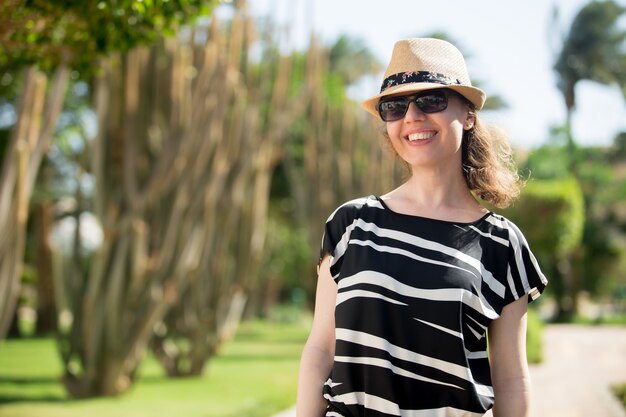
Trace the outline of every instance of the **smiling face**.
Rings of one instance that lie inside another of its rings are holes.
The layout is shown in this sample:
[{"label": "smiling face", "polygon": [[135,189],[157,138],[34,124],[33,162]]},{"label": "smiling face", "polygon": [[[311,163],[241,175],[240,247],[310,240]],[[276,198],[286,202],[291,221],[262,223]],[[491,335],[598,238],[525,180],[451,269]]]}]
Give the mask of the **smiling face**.
[{"label": "smiling face", "polygon": [[391,143],[395,151],[405,162],[411,166],[414,173],[417,169],[424,168],[444,169],[450,172],[460,172],[462,152],[461,147],[464,130],[472,129],[474,118],[468,105],[463,98],[455,94],[449,94],[447,109],[442,111],[427,113],[419,109],[415,103],[411,102],[404,117],[398,120],[386,122],[386,128]]}]

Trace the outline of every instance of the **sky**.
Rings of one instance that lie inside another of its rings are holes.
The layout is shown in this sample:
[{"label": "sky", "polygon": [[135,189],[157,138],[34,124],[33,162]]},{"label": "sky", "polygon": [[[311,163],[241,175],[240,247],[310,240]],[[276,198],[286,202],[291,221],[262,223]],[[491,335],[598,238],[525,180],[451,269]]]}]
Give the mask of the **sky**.
[{"label": "sky", "polygon": [[[560,42],[575,15],[589,1],[585,0],[479,0],[468,2],[457,0],[437,0],[433,1],[403,0],[248,0],[252,15],[270,17],[281,25],[290,26],[288,42],[298,49],[306,48],[311,30],[325,45],[331,45],[342,33],[361,40],[386,68],[395,41],[402,38],[426,36],[435,32],[445,32],[465,55],[470,77],[478,81],[486,92],[501,96],[509,106],[506,110],[482,112],[483,119],[503,127],[508,133],[514,146],[528,148],[539,146],[547,141],[550,127],[563,124],[565,120],[565,108],[562,97],[556,86],[556,77],[552,67]],[[624,98],[618,86],[603,86],[589,82],[580,82],[576,89],[577,107],[573,117],[573,131],[578,143],[585,145],[609,145],[617,133],[626,130],[626,106]],[[349,92],[354,99],[361,99],[376,94],[382,77],[382,72],[377,79],[365,80]],[[555,6],[560,10],[556,25],[552,14]],[[622,19],[619,26],[626,27],[626,19]],[[622,4],[626,5],[626,0],[617,0]]]}]

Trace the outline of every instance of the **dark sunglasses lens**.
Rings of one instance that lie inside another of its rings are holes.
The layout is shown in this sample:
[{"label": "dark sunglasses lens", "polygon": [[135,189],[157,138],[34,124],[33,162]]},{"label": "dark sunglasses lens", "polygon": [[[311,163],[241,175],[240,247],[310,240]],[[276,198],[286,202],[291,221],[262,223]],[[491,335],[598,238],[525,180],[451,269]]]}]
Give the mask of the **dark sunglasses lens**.
[{"label": "dark sunglasses lens", "polygon": [[393,121],[398,120],[404,117],[408,108],[409,102],[406,97],[396,99],[387,101],[379,103],[379,113],[383,121]]},{"label": "dark sunglasses lens", "polygon": [[433,93],[416,98],[415,102],[417,106],[422,112],[427,113],[433,113],[442,111],[446,109],[448,103],[447,96],[442,92],[433,92]]},{"label": "dark sunglasses lens", "polygon": [[424,113],[434,113],[442,111],[446,109],[448,104],[448,95],[443,91],[434,91],[418,96],[405,96],[378,103],[378,109],[380,116],[383,121],[395,121],[403,118],[407,112],[410,102],[415,102],[416,106]]}]

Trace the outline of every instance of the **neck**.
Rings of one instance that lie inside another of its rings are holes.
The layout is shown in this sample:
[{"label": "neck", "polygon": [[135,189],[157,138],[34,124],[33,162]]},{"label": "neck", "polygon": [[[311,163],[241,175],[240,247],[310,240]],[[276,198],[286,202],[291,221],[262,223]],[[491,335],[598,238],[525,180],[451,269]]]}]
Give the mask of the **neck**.
[{"label": "neck", "polygon": [[435,169],[413,169],[412,177],[400,188],[404,188],[403,195],[408,198],[415,204],[423,207],[436,209],[446,207],[454,208],[459,207],[476,206],[476,202],[471,193],[461,172],[454,174]]},{"label": "neck", "polygon": [[422,169],[418,170],[414,169],[411,178],[399,187],[382,197],[392,210],[405,214],[415,215],[443,220],[462,221],[475,221],[487,212],[472,195],[461,172],[456,175],[451,175],[449,171],[443,172]]}]

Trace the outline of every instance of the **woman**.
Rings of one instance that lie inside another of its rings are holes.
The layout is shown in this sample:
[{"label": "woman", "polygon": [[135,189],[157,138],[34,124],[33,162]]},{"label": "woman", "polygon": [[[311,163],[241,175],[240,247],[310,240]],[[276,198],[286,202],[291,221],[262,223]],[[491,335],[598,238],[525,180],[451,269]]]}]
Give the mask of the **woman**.
[{"label": "woman", "polygon": [[504,208],[519,192],[519,180],[510,163],[510,149],[500,144],[499,135],[481,126],[477,113],[485,102],[485,93],[471,84],[462,54],[450,43],[435,39],[410,39],[397,41],[379,94],[363,102],[364,109],[385,121],[386,134],[395,152],[410,169],[410,178],[400,187],[384,195],[366,197],[343,204],[327,220],[322,246],[314,318],[309,338],[302,353],[297,402],[297,417],[344,416],[480,416],[493,407],[494,417],[528,417],[530,384],[525,349],[527,303],[541,294],[547,282],[518,227],[480,204],[480,200]]}]

